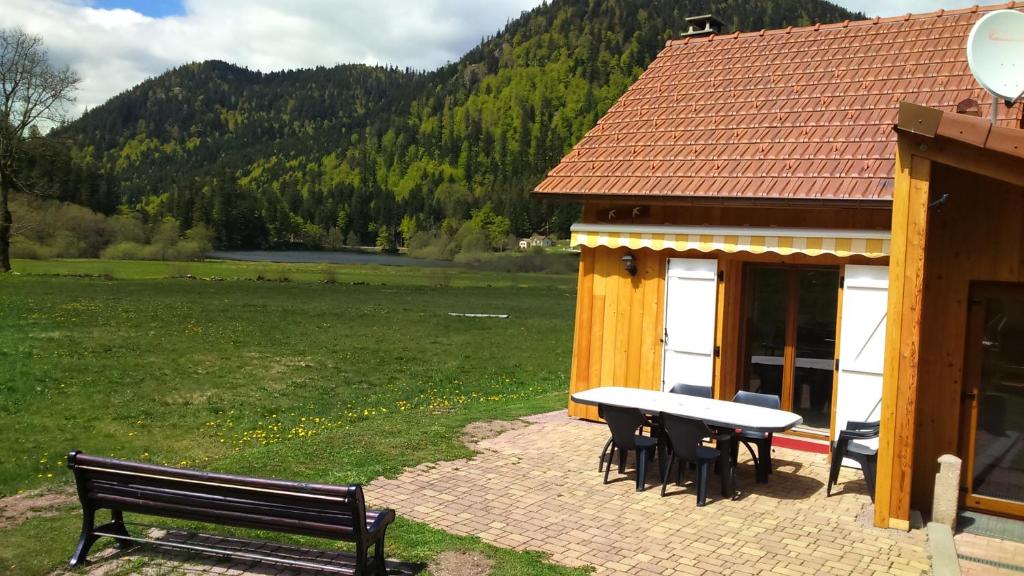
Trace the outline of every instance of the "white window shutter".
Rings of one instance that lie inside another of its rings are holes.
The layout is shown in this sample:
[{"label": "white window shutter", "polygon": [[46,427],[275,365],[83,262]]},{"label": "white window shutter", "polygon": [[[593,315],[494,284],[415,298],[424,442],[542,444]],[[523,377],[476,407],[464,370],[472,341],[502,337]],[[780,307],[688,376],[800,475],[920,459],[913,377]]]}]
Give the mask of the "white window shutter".
[{"label": "white window shutter", "polygon": [[712,387],[713,381],[718,266],[716,259],[668,259],[665,301],[665,337],[663,359],[663,389],[667,390],[680,383]]},{"label": "white window shutter", "polygon": [[[848,421],[872,421],[880,419],[883,374],[884,367],[888,281],[888,267],[847,265],[845,269],[840,334],[839,367],[836,406],[835,434],[844,429]],[[862,441],[866,445],[877,447],[877,440]],[[844,465],[858,467],[853,461],[845,458]]]}]

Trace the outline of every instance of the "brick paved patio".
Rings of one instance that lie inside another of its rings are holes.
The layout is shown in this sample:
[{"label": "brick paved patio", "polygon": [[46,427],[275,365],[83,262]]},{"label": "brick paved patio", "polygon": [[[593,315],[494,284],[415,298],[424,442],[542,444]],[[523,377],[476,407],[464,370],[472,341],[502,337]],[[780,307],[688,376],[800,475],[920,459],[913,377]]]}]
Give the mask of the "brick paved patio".
[{"label": "brick paved patio", "polygon": [[608,435],[606,426],[569,419],[563,412],[529,418],[533,425],[479,443],[483,452],[473,459],[420,465],[393,479],[379,479],[365,489],[374,504],[393,506],[400,515],[458,534],[472,534],[501,547],[546,550],[555,562],[570,565],[595,565],[599,575],[682,574],[772,574],[797,576],[804,574],[923,574],[930,570],[924,531],[904,533],[870,527],[870,502],[858,472],[844,470],[838,493],[826,499],[827,462],[825,456],[777,448],[774,453],[776,471],[767,485],[754,483],[752,467],[742,455],[737,482],[742,495],[735,501],[716,499],[697,509],[692,488],[677,489],[662,499],[652,477],[647,492],[635,493],[632,476],[603,486],[597,467],[597,456]]},{"label": "brick paved patio", "polygon": [[[844,471],[836,494],[824,498],[827,467],[825,456],[777,448],[774,453],[776,471],[767,485],[754,483],[753,470],[743,450],[738,474],[739,500],[718,499],[716,477],[707,507],[697,509],[691,484],[661,499],[652,473],[647,492],[635,493],[632,474],[604,486],[597,470],[597,456],[608,435],[606,426],[573,420],[561,412],[527,418],[530,425],[478,443],[481,453],[470,459],[419,465],[392,479],[379,479],[364,488],[371,506],[393,506],[400,515],[453,533],[474,535],[500,547],[546,551],[556,563],[594,566],[601,576],[767,574],[788,576],[889,574],[920,575],[930,571],[924,530],[907,533],[873,528],[870,524],[871,509],[862,479],[856,471]],[[136,573],[159,574],[294,574],[298,572],[249,563],[157,553],[145,548],[94,563],[90,576]]]},{"label": "brick paved patio", "polygon": [[[960,557],[961,576],[1016,576],[1021,574],[1020,566],[1024,565],[1024,543],[1005,540],[999,540],[973,534],[961,533],[955,535],[954,541],[957,552]],[[997,563],[1003,567],[996,566],[990,563]],[[985,564],[978,559],[990,562]]]}]

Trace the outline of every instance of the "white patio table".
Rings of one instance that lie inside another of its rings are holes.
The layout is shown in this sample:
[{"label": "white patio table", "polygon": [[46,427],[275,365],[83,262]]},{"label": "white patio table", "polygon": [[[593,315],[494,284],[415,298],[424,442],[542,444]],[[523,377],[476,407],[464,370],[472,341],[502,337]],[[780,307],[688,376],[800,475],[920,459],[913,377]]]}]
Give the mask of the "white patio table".
[{"label": "white patio table", "polygon": [[623,387],[599,387],[572,394],[571,400],[580,404],[595,405],[603,404],[636,409],[651,416],[663,412],[701,420],[718,431],[716,438],[720,455],[720,470],[730,470],[729,474],[721,473],[722,495],[728,498],[736,496],[732,471],[734,464],[731,460],[731,445],[734,429],[756,432],[782,432],[802,423],[802,417],[792,412],[720,400],[710,399],[658,391]]}]

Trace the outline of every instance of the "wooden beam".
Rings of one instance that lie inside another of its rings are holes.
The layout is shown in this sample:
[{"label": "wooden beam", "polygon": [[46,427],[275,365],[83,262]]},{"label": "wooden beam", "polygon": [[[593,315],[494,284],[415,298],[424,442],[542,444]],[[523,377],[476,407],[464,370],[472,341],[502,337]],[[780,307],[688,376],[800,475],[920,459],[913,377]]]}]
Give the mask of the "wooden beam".
[{"label": "wooden beam", "polygon": [[945,139],[934,139],[902,132],[899,137],[912,143],[914,155],[964,170],[969,172],[986,176],[1024,188],[1024,172],[1021,168],[1021,160],[1013,157],[976,146]]},{"label": "wooden beam", "polygon": [[918,368],[931,165],[931,160],[916,155],[910,142],[902,138],[898,146],[894,193],[885,361],[874,519],[876,526],[902,528],[909,527],[911,486],[918,382]]},{"label": "wooden beam", "polygon": [[[837,302],[835,326],[834,352],[833,357],[838,360],[841,348],[842,315],[844,291],[845,266],[840,266],[838,271],[839,279],[837,293]],[[839,370],[833,369],[833,376],[830,412],[829,437],[830,440],[837,438],[836,429],[836,413],[838,393]]]},{"label": "wooden beam", "polygon": [[792,411],[795,385],[796,347],[798,327],[799,289],[799,270],[795,268],[785,269],[787,282],[785,338],[782,377],[781,402],[782,409]]},{"label": "wooden beam", "polygon": [[721,399],[723,395],[723,378],[724,366],[721,352],[724,348],[724,338],[726,318],[728,313],[725,306],[726,302],[726,285],[725,280],[728,264],[726,260],[718,259],[718,277],[716,291],[716,311],[715,334],[714,340],[715,346],[719,353],[714,355],[713,362],[713,379],[712,383],[713,397]]},{"label": "wooden beam", "polygon": [[743,262],[739,259],[722,257],[719,261],[719,269],[725,275],[719,284],[716,341],[721,353],[716,359],[715,399],[731,400],[737,389],[738,373],[741,362],[741,352],[740,321],[742,309],[742,272]]}]

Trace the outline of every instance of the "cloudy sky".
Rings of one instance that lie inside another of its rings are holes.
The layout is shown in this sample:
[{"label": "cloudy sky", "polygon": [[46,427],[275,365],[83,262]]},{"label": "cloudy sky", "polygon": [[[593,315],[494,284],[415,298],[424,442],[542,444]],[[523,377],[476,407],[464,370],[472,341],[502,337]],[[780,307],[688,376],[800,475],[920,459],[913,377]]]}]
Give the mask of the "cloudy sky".
[{"label": "cloudy sky", "polygon": [[[486,35],[492,34],[521,12],[539,4],[541,0],[2,0],[0,27],[18,26],[43,37],[55,61],[73,66],[84,77],[75,111],[97,106],[110,97],[172,67],[191,61],[218,59],[265,71],[353,62],[430,69],[457,58]],[[874,16],[969,6],[974,0],[837,0],[840,5]]]}]

